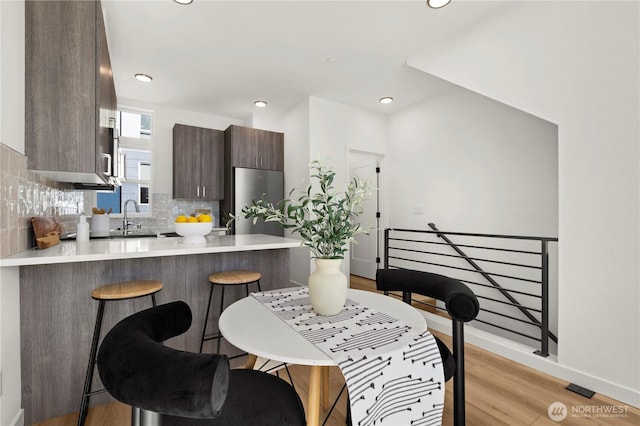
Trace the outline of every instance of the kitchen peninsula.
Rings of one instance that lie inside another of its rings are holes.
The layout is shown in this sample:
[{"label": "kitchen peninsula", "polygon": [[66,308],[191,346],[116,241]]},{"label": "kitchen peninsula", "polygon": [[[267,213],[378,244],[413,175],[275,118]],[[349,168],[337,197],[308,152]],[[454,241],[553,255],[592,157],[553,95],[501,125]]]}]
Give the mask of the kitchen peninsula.
[{"label": "kitchen peninsula", "polygon": [[[92,240],[86,243],[66,241],[45,250],[28,250],[0,260],[0,267],[5,271],[19,272],[21,393],[26,425],[78,410],[98,304],[91,297],[91,291],[101,285],[133,279],[156,279],[162,281],[164,287],[156,296],[159,304],[183,299],[193,311],[193,323],[188,332],[167,342],[172,347],[189,351],[198,351],[209,290],[208,275],[213,272],[234,269],[252,269],[262,273],[261,285],[263,290],[289,286],[289,249],[301,246],[299,240],[265,235],[237,235],[232,236],[209,236],[206,243],[194,245],[183,244],[180,237],[160,238],[125,238]],[[151,306],[150,298],[144,298],[107,303],[102,330],[102,336],[119,320],[132,313]],[[92,397],[92,405],[109,402],[109,395],[102,394]],[[238,289],[238,294],[227,294],[224,299],[230,302],[245,295],[243,289]],[[94,389],[101,388],[97,373],[94,379]],[[236,352],[223,341],[223,350]],[[217,309],[212,320],[217,325]],[[213,351],[213,344],[204,350]]]}]

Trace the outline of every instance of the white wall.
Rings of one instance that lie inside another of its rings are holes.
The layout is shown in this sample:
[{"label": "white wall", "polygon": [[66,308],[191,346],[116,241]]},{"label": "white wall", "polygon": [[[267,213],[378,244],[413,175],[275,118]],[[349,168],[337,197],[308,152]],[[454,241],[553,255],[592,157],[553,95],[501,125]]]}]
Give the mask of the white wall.
[{"label": "white wall", "polygon": [[336,185],[343,185],[348,178],[349,173],[346,157],[347,148],[384,153],[387,146],[387,128],[385,115],[369,111],[356,107],[316,97],[310,97],[310,150],[312,159],[326,158],[339,174]]},{"label": "white wall", "polygon": [[[285,191],[287,195],[292,188],[305,187],[309,182],[309,161],[321,160],[335,170],[337,174],[334,184],[335,190],[342,190],[349,178],[349,170],[347,162],[348,150],[353,149],[383,153],[386,147],[386,137],[387,133],[385,116],[358,108],[316,97],[310,97],[299,103],[290,111],[282,116],[279,121],[280,131],[285,132]],[[290,259],[290,280],[296,284],[306,285],[310,273],[314,268],[308,248],[292,249]],[[345,273],[349,273],[348,255],[345,255],[345,261],[342,268]]]},{"label": "white wall", "polygon": [[5,28],[2,20],[3,18],[2,7],[0,4],[0,144],[3,140],[2,135],[2,121],[3,99],[3,92],[2,88],[3,86],[3,82],[2,78],[3,72],[1,72],[2,68],[3,60],[3,54],[5,51],[3,44],[3,39],[5,42],[7,38],[6,34],[3,38],[3,33],[2,29]]},{"label": "white wall", "polygon": [[407,61],[410,65],[558,124],[559,128],[559,346],[558,362],[581,379],[581,384],[635,406],[640,406],[640,246],[639,115],[639,30],[640,12],[638,2],[568,2],[509,2],[508,7],[491,21],[439,46],[438,50],[426,51]]},{"label": "white wall", "polygon": [[[368,111],[363,109],[316,97],[310,97],[310,128],[309,147],[311,160],[325,160],[326,164],[332,166],[336,173],[334,184],[335,190],[343,190],[350,177],[350,173],[348,161],[348,153],[350,149],[374,152],[384,154],[387,146],[387,123],[385,115]],[[349,253],[346,253],[342,268],[343,272],[348,275],[350,271],[349,264]]]},{"label": "white wall", "polygon": [[[284,124],[280,123],[281,117],[272,113],[268,109],[268,107],[264,109],[260,108],[254,107],[254,111],[249,119],[245,120],[245,126],[260,129],[278,132],[282,132],[281,127]],[[292,108],[295,109],[296,107]]]},{"label": "white wall", "polygon": [[0,369],[2,373],[2,393],[0,397],[0,425],[17,425],[22,424],[21,391],[20,330],[19,326],[20,320],[19,273],[19,268],[0,268]]},{"label": "white wall", "polygon": [[176,123],[220,130],[224,131],[230,124],[244,125],[243,121],[227,117],[199,113],[190,111],[168,108],[152,104],[148,104],[126,99],[118,98],[118,107],[131,107],[153,112],[152,128],[155,147],[154,156],[154,178],[155,192],[162,193],[172,193],[173,177],[173,127]]},{"label": "white wall", "polygon": [[[24,104],[24,1],[0,1],[0,142],[19,152],[24,154]],[[0,272],[0,370],[2,374],[2,392],[0,396],[0,425],[23,425],[21,403],[20,331],[18,325],[20,320],[19,299],[19,279],[18,268],[3,268]]]},{"label": "white wall", "polygon": [[386,191],[386,209],[394,227],[428,229],[427,223],[434,222],[441,230],[503,234],[557,236],[558,226],[558,177],[557,128],[554,124],[461,88],[453,88],[438,96],[389,116],[390,148],[387,157],[386,187],[406,190]]},{"label": "white wall", "polygon": [[[429,230],[427,224],[433,222],[443,231],[558,237],[558,154],[556,125],[460,87],[454,86],[445,92],[389,116],[390,148],[386,158],[385,211],[392,227]],[[458,237],[451,238],[459,244],[484,245],[503,244],[507,247],[539,251],[540,243],[512,243],[500,240]],[[557,334],[557,268],[550,270],[550,329]],[[532,336],[540,336],[537,328],[482,313],[480,318]],[[476,322],[474,326],[539,349],[535,341]],[[534,262],[533,258],[526,259],[508,253],[476,252],[475,256],[513,262]],[[465,274],[459,270],[429,266],[429,271],[472,281],[483,281],[474,273]],[[481,299],[486,308],[524,319],[519,310]],[[524,269],[512,270],[493,264],[483,264],[490,273],[524,276],[530,272]],[[498,279],[505,288],[535,293],[530,284],[512,280]],[[504,301],[494,290],[474,287],[476,294]],[[470,267],[465,262],[447,258],[438,258],[439,262],[463,268]],[[539,307],[540,303],[520,295],[514,295],[525,306]],[[431,245],[430,250],[451,254],[450,250]],[[529,279],[540,280],[539,272],[535,271]],[[474,250],[463,249],[473,257]],[[558,255],[552,244],[552,253]],[[554,256],[552,265],[558,264]]]},{"label": "white wall", "polygon": [[[305,98],[280,118],[280,131],[284,133],[284,157],[285,197],[287,197],[291,189],[306,186],[309,178],[308,165],[310,161],[309,148],[309,99]],[[310,252],[308,248],[303,247],[296,249],[290,249],[290,281],[295,284],[306,285],[310,272]],[[285,236],[299,239],[298,235],[292,235],[289,230],[285,230]]]},{"label": "white wall", "polygon": [[25,83],[24,76],[25,68],[24,45],[24,1],[0,1],[1,16],[0,25],[2,35],[0,39],[0,64],[2,68],[0,80],[0,141],[6,145],[21,153],[25,153],[24,142],[24,115],[25,101],[24,97]]}]

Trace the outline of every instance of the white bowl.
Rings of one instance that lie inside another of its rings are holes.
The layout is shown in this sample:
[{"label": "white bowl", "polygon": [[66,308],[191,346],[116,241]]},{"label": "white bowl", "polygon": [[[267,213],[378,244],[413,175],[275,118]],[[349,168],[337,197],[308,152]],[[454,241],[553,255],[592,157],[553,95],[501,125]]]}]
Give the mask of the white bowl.
[{"label": "white bowl", "polygon": [[176,233],[183,237],[183,244],[193,244],[206,243],[206,235],[211,232],[212,228],[212,222],[194,222],[192,223],[175,223],[175,229]]}]

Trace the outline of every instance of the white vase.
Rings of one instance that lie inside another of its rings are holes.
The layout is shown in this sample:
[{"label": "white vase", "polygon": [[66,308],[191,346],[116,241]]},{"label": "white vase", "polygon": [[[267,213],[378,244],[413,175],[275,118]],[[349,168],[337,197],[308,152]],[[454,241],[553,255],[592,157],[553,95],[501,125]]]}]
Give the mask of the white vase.
[{"label": "white vase", "polygon": [[310,275],[308,283],[310,302],[314,311],[320,315],[336,315],[341,311],[345,304],[347,296],[347,277],[339,270],[343,259],[329,259],[315,258],[316,270]]}]

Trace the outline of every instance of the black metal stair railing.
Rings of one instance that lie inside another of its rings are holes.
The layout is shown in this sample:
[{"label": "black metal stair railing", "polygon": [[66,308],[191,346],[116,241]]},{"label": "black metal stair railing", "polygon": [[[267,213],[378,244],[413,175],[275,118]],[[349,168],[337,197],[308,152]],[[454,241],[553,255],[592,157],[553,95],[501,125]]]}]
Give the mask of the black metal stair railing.
[{"label": "black metal stair railing", "polygon": [[[557,238],[440,231],[434,224],[429,223],[431,230],[395,229],[385,229],[384,263],[390,268],[409,269],[440,273],[463,281],[472,288],[481,302],[481,312],[489,315],[479,316],[475,321],[539,342],[541,348],[534,353],[543,356],[549,356],[549,340],[558,343],[557,336],[549,330],[549,243],[558,242]],[[539,337],[516,329],[510,322],[532,326],[540,332]],[[517,299],[538,300],[538,307],[528,306]],[[457,237],[471,243],[454,243],[450,237]],[[537,250],[529,248],[530,244],[539,245]],[[467,277],[480,276],[482,282]],[[438,310],[442,307],[426,303]],[[489,264],[493,268],[491,272],[487,271]],[[470,251],[482,254],[470,255]],[[444,249],[453,249],[452,254]]]}]

